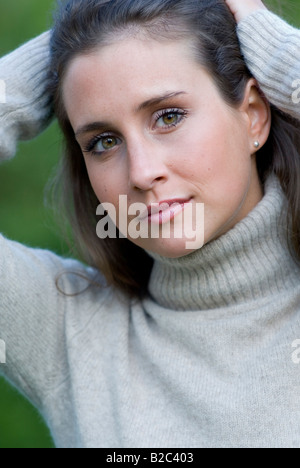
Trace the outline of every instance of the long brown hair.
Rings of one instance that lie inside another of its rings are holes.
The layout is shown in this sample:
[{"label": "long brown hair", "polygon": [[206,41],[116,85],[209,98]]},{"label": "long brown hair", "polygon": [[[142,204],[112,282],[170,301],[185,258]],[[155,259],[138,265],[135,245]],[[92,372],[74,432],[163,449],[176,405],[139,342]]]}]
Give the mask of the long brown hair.
[{"label": "long brown hair", "polygon": [[[175,40],[182,36],[192,38],[196,60],[207,69],[218,87],[225,101],[234,108],[242,102],[246,85],[251,76],[241,53],[236,32],[236,24],[232,15],[223,0],[69,0],[60,2],[57,12],[51,38],[51,72],[49,76],[49,87],[54,99],[55,112],[64,136],[65,148],[56,185],[55,194],[59,193],[72,227],[72,231],[83,260],[103,273],[108,283],[135,297],[145,295],[153,262],[146,253],[127,239],[120,238],[99,240],[96,233],[97,216],[96,209],[99,204],[91,186],[80,147],[75,139],[74,133],[65,111],[61,93],[63,79],[69,63],[76,56],[107,43],[117,36],[138,29],[159,41],[170,38]],[[268,141],[257,154],[257,165],[260,178],[263,183],[271,172],[277,175],[288,200],[289,233],[288,237],[293,257],[300,261],[300,158],[298,152],[300,145],[300,123],[271,105],[272,119],[272,127]]]}]

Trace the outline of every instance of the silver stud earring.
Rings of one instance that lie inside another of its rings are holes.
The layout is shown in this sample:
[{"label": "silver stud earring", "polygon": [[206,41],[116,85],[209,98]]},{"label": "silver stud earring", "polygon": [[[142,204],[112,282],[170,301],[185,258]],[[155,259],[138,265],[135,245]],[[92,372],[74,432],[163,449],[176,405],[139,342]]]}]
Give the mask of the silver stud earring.
[{"label": "silver stud earring", "polygon": [[254,144],[254,146],[257,150],[260,146],[260,145],[259,141],[255,141]]}]

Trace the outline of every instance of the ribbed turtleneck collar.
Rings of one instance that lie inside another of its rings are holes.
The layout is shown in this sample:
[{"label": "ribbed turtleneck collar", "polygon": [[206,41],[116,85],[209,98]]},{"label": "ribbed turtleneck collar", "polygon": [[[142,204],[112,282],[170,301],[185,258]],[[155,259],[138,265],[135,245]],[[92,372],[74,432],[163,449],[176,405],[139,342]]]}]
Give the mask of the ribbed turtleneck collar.
[{"label": "ribbed turtleneck collar", "polygon": [[149,284],[149,292],[153,300],[159,305],[169,309],[194,311],[233,306],[275,294],[284,289],[299,272],[295,273],[298,268],[292,258],[287,245],[286,236],[287,227],[286,222],[287,201],[276,176],[270,176],[265,185],[265,196],[249,215],[223,236],[189,255],[178,259],[168,259],[154,254],[150,254],[155,260]]}]

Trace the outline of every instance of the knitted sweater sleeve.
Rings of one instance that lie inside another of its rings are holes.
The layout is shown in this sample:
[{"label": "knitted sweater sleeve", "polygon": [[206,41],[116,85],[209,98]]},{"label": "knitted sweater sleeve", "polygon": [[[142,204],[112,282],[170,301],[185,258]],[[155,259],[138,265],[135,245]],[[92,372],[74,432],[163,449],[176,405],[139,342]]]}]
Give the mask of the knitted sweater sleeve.
[{"label": "knitted sweater sleeve", "polygon": [[237,29],[242,51],[248,66],[254,76],[257,80],[262,90],[269,101],[281,110],[291,115],[296,118],[300,119],[300,30],[293,27],[271,12],[266,10],[259,10],[250,15],[239,24]]},{"label": "knitted sweater sleeve", "polygon": [[10,159],[15,154],[18,141],[32,139],[45,129],[51,120],[52,114],[51,103],[45,89],[46,79],[45,79],[49,64],[49,47],[50,33],[47,32],[30,41],[11,53],[0,59],[0,160]]}]

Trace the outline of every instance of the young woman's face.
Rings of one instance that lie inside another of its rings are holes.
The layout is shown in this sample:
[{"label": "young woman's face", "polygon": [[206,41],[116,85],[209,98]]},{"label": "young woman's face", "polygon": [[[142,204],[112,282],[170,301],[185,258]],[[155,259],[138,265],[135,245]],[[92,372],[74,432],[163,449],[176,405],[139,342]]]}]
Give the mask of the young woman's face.
[{"label": "young woman's face", "polygon": [[[208,73],[193,59],[190,46],[186,41],[162,42],[130,38],[101,48],[93,53],[76,57],[69,66],[64,80],[63,93],[65,107],[78,142],[82,149],[91,184],[100,202],[113,204],[117,211],[117,224],[119,228],[120,195],[127,196],[128,207],[133,203],[143,203],[147,208],[165,202],[164,208],[171,207],[158,215],[154,209],[152,216],[146,211],[143,222],[156,224],[160,235],[146,238],[129,239],[140,247],[167,257],[179,257],[192,253],[187,248],[187,241],[192,241],[184,235],[181,221],[188,207],[193,214],[193,229],[203,229],[205,244],[225,233],[248,214],[263,196],[256,169],[253,129],[258,115],[249,110],[249,102],[255,98],[253,89],[248,88],[247,102],[238,110],[234,110],[226,104]],[[204,221],[196,215],[196,204],[204,204]],[[161,234],[164,223],[168,223],[171,235],[165,239]],[[120,213],[127,218],[129,224],[137,215]],[[171,208],[173,202],[179,202],[176,209]]]}]

